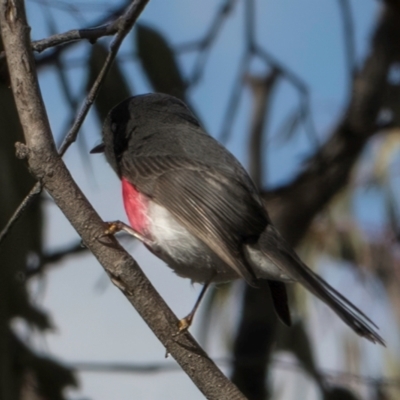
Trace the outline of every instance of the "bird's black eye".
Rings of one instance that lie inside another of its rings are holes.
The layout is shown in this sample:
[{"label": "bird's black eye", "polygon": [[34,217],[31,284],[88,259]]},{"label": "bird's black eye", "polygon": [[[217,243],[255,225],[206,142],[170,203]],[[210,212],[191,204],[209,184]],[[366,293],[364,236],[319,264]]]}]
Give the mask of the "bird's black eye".
[{"label": "bird's black eye", "polygon": [[117,127],[117,122],[116,124],[115,122],[111,124],[111,131],[114,133],[116,133]]}]

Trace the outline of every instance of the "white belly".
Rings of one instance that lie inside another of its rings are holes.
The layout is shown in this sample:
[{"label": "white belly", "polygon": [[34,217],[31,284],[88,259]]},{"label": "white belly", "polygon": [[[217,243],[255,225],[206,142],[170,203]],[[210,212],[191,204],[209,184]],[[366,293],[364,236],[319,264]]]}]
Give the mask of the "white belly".
[{"label": "white belly", "polygon": [[215,274],[214,282],[227,282],[238,278],[238,275],[201,241],[191,234],[185,227],[180,224],[170,212],[166,209],[151,201],[149,207],[149,214],[148,228],[151,234],[152,242],[151,251],[165,262],[180,276],[189,278],[194,282],[198,282],[202,283],[207,282]]},{"label": "white belly", "polygon": [[[188,278],[194,282],[205,283],[214,275],[213,282],[225,282],[240,278],[236,272],[224,262],[200,240],[194,236],[183,226],[174,217],[167,209],[151,201],[150,200],[148,212],[148,229],[151,236],[151,246],[148,246],[151,251],[161,259],[180,276]],[[257,278],[287,281],[292,281],[291,277],[286,274],[277,266],[270,261],[258,250],[245,245],[245,255]]]}]

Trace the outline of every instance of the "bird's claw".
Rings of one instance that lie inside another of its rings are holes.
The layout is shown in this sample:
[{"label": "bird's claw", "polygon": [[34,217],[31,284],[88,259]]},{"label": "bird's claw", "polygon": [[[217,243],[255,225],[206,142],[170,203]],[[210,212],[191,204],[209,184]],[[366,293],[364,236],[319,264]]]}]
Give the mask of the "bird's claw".
[{"label": "bird's claw", "polygon": [[119,221],[115,221],[111,222],[106,222],[107,227],[108,228],[104,231],[103,236],[107,236],[114,235],[123,229],[121,226],[121,222]]},{"label": "bird's claw", "polygon": [[177,336],[183,333],[187,332],[191,325],[193,320],[193,316],[189,314],[189,315],[179,320],[178,325],[178,332],[173,336]]},{"label": "bird's claw", "polygon": [[103,239],[109,237],[109,236],[113,236],[121,230],[122,230],[121,226],[119,221],[115,221],[111,222],[105,222],[106,228],[97,238],[97,240],[104,244],[109,244],[105,242],[103,242]]}]

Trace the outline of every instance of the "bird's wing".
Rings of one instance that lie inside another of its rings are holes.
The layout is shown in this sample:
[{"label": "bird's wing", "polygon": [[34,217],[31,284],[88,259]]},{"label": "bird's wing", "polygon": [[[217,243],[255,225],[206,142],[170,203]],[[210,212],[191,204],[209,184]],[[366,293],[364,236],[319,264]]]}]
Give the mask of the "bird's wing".
[{"label": "bird's wing", "polygon": [[129,171],[129,175],[134,178],[131,182],[141,191],[151,197],[153,201],[169,210],[180,223],[190,232],[204,243],[249,283],[254,285],[256,277],[243,255],[243,243],[256,242],[268,223],[267,214],[245,184],[220,171],[216,171],[198,163],[184,159],[159,157],[137,157],[129,159],[129,166],[125,164],[125,169]]}]

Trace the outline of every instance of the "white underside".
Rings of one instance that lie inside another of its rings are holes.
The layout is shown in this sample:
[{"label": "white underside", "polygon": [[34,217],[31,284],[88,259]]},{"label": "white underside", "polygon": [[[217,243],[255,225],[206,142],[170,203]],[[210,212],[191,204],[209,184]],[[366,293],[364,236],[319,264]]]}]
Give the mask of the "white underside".
[{"label": "white underside", "polygon": [[[168,210],[151,201],[150,202],[148,211],[149,223],[148,228],[152,238],[150,246],[152,251],[180,276],[188,278],[194,282],[198,282],[202,283],[206,282],[214,275],[213,281],[218,282],[225,282],[240,278],[236,272],[224,262],[201,241],[194,236],[174,218]],[[248,259],[252,266],[257,277],[263,279],[271,279],[288,281],[292,280],[289,276],[285,275],[283,271],[273,264],[259,251],[246,246],[247,255]]]}]

